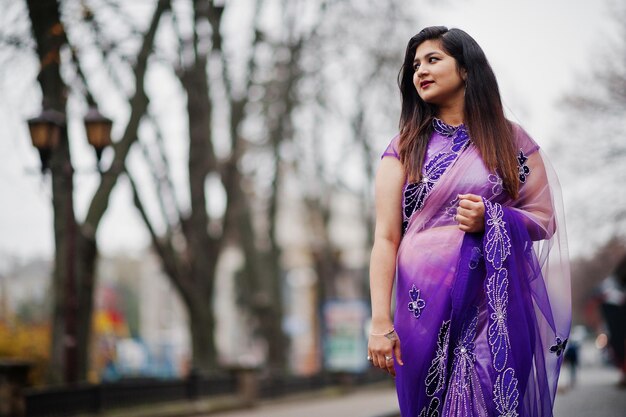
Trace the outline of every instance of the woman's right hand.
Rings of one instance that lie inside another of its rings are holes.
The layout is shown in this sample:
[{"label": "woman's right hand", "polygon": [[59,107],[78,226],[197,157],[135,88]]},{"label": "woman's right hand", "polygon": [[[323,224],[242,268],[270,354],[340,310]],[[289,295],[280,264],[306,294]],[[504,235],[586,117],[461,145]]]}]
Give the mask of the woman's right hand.
[{"label": "woman's right hand", "polygon": [[401,342],[395,330],[387,335],[373,331],[373,334],[370,334],[368,342],[368,356],[372,362],[373,365],[384,370],[395,377],[395,371],[394,362],[402,366],[403,364],[401,357]]}]

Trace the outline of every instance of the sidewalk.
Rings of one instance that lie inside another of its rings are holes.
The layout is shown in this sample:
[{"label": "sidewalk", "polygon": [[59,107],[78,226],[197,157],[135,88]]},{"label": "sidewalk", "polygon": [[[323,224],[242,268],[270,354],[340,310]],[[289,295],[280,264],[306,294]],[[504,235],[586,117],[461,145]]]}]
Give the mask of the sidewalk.
[{"label": "sidewalk", "polygon": [[[626,389],[618,389],[617,384],[620,377],[619,372],[614,368],[588,365],[580,369],[576,384],[573,388],[561,389],[556,397],[554,417],[626,417]],[[564,380],[568,380],[568,369],[564,368],[561,376]]]}]

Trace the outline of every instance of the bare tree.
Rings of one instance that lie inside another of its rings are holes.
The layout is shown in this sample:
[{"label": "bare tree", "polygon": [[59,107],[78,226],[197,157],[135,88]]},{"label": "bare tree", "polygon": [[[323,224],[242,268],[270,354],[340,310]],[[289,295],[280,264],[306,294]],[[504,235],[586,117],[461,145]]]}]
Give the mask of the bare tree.
[{"label": "bare tree", "polygon": [[[167,170],[167,155],[157,138],[153,152],[144,152],[156,183],[162,209],[159,216],[150,215],[149,202],[135,180],[135,203],[151,233],[153,244],[162,259],[165,270],[184,300],[190,315],[194,367],[202,372],[214,369],[216,361],[213,333],[215,322],[212,301],[218,260],[225,247],[236,246],[244,253],[245,262],[238,279],[240,305],[257,322],[257,329],[267,343],[269,368],[284,370],[287,344],[282,329],[282,285],[281,245],[277,238],[278,211],[284,177],[297,171],[299,162],[312,158],[317,167],[313,173],[314,179],[301,177],[303,189],[320,186],[321,194],[304,196],[312,218],[320,219],[311,229],[311,234],[320,237],[311,250],[326,289],[321,298],[332,295],[332,281],[341,267],[329,233],[331,213],[330,201],[335,186],[369,198],[368,185],[346,186],[340,173],[330,171],[321,149],[326,145],[321,139],[309,155],[298,143],[303,140],[318,140],[297,119],[298,114],[325,114],[329,117],[341,107],[341,97],[331,97],[335,82],[344,82],[351,87],[375,93],[358,93],[361,125],[365,109],[376,113],[375,100],[387,91],[379,85],[394,85],[398,51],[391,60],[385,48],[375,48],[379,36],[384,36],[401,22],[399,9],[381,7],[373,11],[357,6],[357,2],[301,2],[267,3],[255,1],[246,4],[254,11],[246,27],[251,29],[246,43],[237,50],[230,48],[236,37],[223,22],[241,9],[242,4],[230,3],[220,6],[210,1],[197,1],[173,15],[172,27],[178,38],[175,72],[186,95],[189,133],[188,177],[190,204],[173,214],[167,211],[177,193]],[[221,217],[212,218],[205,208],[218,191],[206,186],[207,177],[218,182],[226,197],[226,206]],[[322,66],[332,60],[345,67],[344,80],[327,79]],[[364,157],[361,146],[373,140],[361,126],[361,134],[343,144],[356,150],[358,159]],[[349,27],[362,32],[357,36],[332,24],[351,10],[359,13]],[[362,42],[366,22],[376,22],[379,28],[368,42]],[[349,67],[370,59],[366,73],[353,78]],[[343,47],[366,56],[357,59],[344,57]],[[226,141],[229,149],[225,156],[218,157],[215,148]],[[270,24],[260,18],[268,12],[280,16]],[[342,178],[330,187],[323,179],[331,177]],[[380,17],[384,9],[389,20]],[[398,47],[403,49],[404,33]],[[330,101],[335,108],[325,107]]]},{"label": "bare tree", "polygon": [[[287,30],[266,29],[260,19],[265,7],[262,1],[249,2],[254,12],[248,25],[251,36],[244,48],[248,51],[238,63],[244,75],[237,75],[232,51],[224,47],[236,36],[222,27],[226,15],[242,10],[242,4],[229,3],[223,6],[210,1],[195,1],[190,4],[190,17],[181,12],[174,15],[172,26],[178,38],[177,61],[173,67],[187,98],[186,110],[189,133],[188,178],[190,205],[172,215],[163,209],[158,219],[150,215],[147,203],[135,181],[133,185],[136,205],[150,231],[153,245],[162,260],[165,271],[179,292],[189,313],[193,353],[193,367],[202,373],[215,369],[217,358],[214,338],[215,320],[212,301],[219,257],[227,246],[236,246],[245,254],[245,264],[239,275],[244,308],[258,323],[257,329],[267,342],[269,368],[281,371],[285,366],[287,343],[282,327],[281,267],[279,262],[281,249],[276,239],[276,218],[281,166],[279,152],[282,142],[292,134],[291,114],[297,103],[294,87],[301,74],[300,49],[311,30],[299,30],[295,5],[267,6],[276,9],[285,23],[278,26]],[[206,203],[220,191],[206,187],[209,177],[217,180],[226,197],[226,206],[221,218],[210,218]],[[167,196],[176,196],[172,180],[158,181],[160,206],[164,208],[172,205]],[[166,152],[144,153],[152,171],[166,177],[172,173],[154,168],[162,161],[167,161]],[[256,158],[272,163],[259,184],[258,165],[244,162]],[[230,149],[226,156],[216,157],[215,143],[227,141]],[[246,132],[245,124],[254,122],[261,126],[251,133]],[[158,224],[165,224],[164,233],[158,230]],[[221,116],[216,115],[215,109],[221,110]],[[192,21],[185,26],[185,19]]]},{"label": "bare tree", "polygon": [[571,92],[567,93],[561,102],[565,122],[551,149],[555,162],[561,173],[560,177],[564,190],[564,196],[570,222],[569,235],[586,253],[608,241],[612,236],[626,237],[626,194],[622,191],[626,176],[626,166],[623,162],[626,154],[626,6],[622,3],[616,4],[612,19],[607,19],[606,34],[601,38],[603,47],[592,55],[599,58],[591,60],[585,74],[579,74]]},{"label": "bare tree", "polygon": [[[88,350],[91,327],[91,315],[93,307],[94,271],[97,254],[96,233],[109,202],[112,191],[119,177],[124,171],[125,161],[131,146],[136,139],[139,123],[147,108],[148,100],[144,88],[144,79],[148,60],[161,16],[169,6],[169,1],[160,0],[155,8],[151,22],[144,36],[133,67],[135,91],[130,100],[132,104],[132,112],[123,137],[114,144],[114,157],[110,168],[102,174],[100,184],[90,203],[87,215],[82,223],[78,222],[74,213],[73,192],[73,170],[66,128],[64,128],[59,146],[52,153],[50,166],[54,215],[55,245],[55,264],[53,280],[54,304],[53,308],[50,377],[51,382],[59,382],[65,368],[65,382],[73,382],[86,379],[89,360]],[[63,50],[69,47],[64,23],[61,18],[61,4],[56,0],[33,1],[27,0],[27,4],[34,38],[41,68],[38,78],[43,94],[43,107],[65,114],[68,88],[61,74],[61,65],[72,65],[62,60]]]},{"label": "bare tree", "polygon": [[[373,181],[378,160],[384,148],[396,132],[400,103],[396,80],[407,39],[417,31],[416,19],[406,10],[406,5],[393,1],[374,5],[355,1],[337,2],[305,50],[308,70],[304,92],[307,112],[302,115],[302,124],[311,128],[299,130],[298,143],[302,157],[295,165],[302,184],[312,236],[311,246],[319,279],[319,292],[323,298],[342,297],[335,288],[336,278],[345,265],[341,249],[332,232],[332,222],[337,216],[335,205],[341,204],[342,196],[350,196],[353,202],[353,217],[359,220],[360,228],[365,232],[361,247],[363,252],[368,254],[373,242]],[[367,298],[368,280],[364,269],[360,289],[362,297]],[[328,148],[335,149],[331,157],[326,153]]]}]

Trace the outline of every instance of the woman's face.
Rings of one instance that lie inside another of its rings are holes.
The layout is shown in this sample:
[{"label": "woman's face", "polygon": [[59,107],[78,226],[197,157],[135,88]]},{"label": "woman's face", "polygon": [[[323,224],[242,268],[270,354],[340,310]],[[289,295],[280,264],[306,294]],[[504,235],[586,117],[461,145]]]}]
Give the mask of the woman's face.
[{"label": "woman's face", "polygon": [[[464,81],[457,67],[456,59],[444,52],[440,41],[436,40],[428,40],[423,42],[417,47],[414,59],[413,66],[414,71],[413,80],[414,85],[418,94],[425,102],[439,106],[449,106],[457,104],[462,105],[464,98]],[[463,69],[461,74],[466,74]]]}]

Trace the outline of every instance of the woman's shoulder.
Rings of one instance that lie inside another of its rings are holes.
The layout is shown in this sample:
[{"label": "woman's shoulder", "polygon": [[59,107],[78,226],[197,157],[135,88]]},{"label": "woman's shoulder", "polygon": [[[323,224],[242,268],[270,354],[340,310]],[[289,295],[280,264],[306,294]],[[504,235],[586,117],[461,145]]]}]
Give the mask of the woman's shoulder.
[{"label": "woman's shoulder", "polygon": [[523,127],[518,124],[514,122],[510,122],[512,127],[513,133],[514,144],[518,152],[520,151],[527,156],[537,151],[540,147],[536,142],[527,132]]}]

